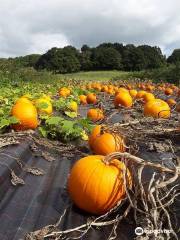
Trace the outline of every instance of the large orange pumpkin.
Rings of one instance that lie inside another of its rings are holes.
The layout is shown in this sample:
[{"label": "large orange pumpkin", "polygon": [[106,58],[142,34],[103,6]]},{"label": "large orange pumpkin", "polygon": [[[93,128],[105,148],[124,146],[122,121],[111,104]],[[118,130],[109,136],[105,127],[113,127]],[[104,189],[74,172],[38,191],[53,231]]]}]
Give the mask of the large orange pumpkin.
[{"label": "large orange pumpkin", "polygon": [[97,101],[96,94],[94,93],[89,93],[87,96],[87,103],[90,104],[95,104]]},{"label": "large orange pumpkin", "polygon": [[164,101],[160,99],[153,99],[155,100],[148,101],[144,106],[144,115],[146,116],[150,116],[156,118],[169,118],[170,116],[170,108],[168,104]]},{"label": "large orange pumpkin", "polygon": [[89,137],[89,145],[92,151],[96,154],[103,155],[107,155],[113,152],[125,152],[125,147],[124,138],[118,134],[116,134],[109,132],[105,130],[99,125],[97,125],[92,131]]},{"label": "large orange pumpkin", "polygon": [[38,124],[38,118],[37,111],[34,105],[30,102],[30,103],[22,101],[18,101],[12,108],[11,114],[15,117],[21,122],[12,126],[15,130],[19,131],[24,130],[33,129],[37,128]]},{"label": "large orange pumpkin", "polygon": [[98,108],[94,108],[96,109],[89,109],[87,113],[87,117],[94,122],[101,120],[104,118],[104,115],[102,110]]},{"label": "large orange pumpkin", "polygon": [[128,169],[123,162],[116,159],[111,159],[107,162],[105,156],[95,155],[90,155],[76,162],[71,170],[70,175],[68,181],[68,190],[71,198],[78,207],[88,212],[96,215],[105,213],[115,206],[120,200],[124,199],[126,194],[124,176],[126,176],[126,182],[127,188],[130,188],[132,184],[132,180],[131,175]]},{"label": "large orange pumpkin", "polygon": [[121,106],[128,107],[128,108],[132,106],[133,102],[132,98],[129,93],[123,92],[120,93],[115,96],[114,103],[115,107],[117,107],[121,105]]}]

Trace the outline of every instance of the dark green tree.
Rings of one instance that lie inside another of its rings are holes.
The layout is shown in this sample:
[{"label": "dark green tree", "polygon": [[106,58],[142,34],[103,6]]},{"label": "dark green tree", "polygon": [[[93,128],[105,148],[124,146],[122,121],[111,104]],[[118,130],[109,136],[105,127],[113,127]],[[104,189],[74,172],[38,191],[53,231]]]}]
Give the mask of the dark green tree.
[{"label": "dark green tree", "polygon": [[46,69],[52,71],[56,73],[62,73],[75,72],[80,70],[80,63],[78,59],[78,52],[74,47],[68,46],[64,48],[54,48],[50,49],[47,53],[43,54],[35,65],[36,69]]},{"label": "dark green tree", "polygon": [[115,69],[119,70],[122,69],[121,55],[120,54],[118,51],[111,47],[101,47],[94,48],[92,58],[94,64],[94,68],[99,70],[103,69],[104,70],[111,70]]},{"label": "dark green tree", "polygon": [[152,69],[161,67],[166,64],[166,59],[164,55],[162,53],[160,48],[155,46],[156,47],[152,47],[147,45],[141,45],[143,46],[138,46],[138,50],[139,49],[143,52],[145,63],[145,67],[143,68],[148,69]]},{"label": "dark green tree", "polygon": [[167,62],[170,63],[175,63],[180,62],[180,49],[175,49],[172,54],[168,57]]}]

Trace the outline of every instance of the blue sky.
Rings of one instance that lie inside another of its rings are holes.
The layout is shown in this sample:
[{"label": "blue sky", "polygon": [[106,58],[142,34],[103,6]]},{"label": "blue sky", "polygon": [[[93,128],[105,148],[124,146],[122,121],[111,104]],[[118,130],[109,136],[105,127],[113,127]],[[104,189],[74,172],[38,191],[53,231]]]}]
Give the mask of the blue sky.
[{"label": "blue sky", "polygon": [[10,57],[24,55],[32,53],[43,53],[53,46],[62,47],[69,44],[80,48],[83,43],[87,44],[91,46],[95,46],[103,42],[120,42],[125,44],[132,43],[136,45],[147,44],[160,46],[164,54],[171,55],[172,49],[180,47],[180,1],[178,0],[124,0],[65,0],[0,0],[0,57]]}]

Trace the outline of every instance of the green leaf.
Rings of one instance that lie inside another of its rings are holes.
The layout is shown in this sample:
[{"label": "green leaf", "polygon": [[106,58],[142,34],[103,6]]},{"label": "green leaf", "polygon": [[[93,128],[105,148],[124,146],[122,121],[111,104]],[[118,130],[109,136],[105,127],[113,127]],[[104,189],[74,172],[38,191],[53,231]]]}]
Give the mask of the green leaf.
[{"label": "green leaf", "polygon": [[51,125],[58,125],[63,119],[63,118],[56,116],[52,116],[54,117],[50,117],[46,120],[46,124]]},{"label": "green leaf", "polygon": [[19,121],[16,117],[12,116],[10,117],[9,118],[9,123],[11,124],[15,124],[19,123]]},{"label": "green leaf", "polygon": [[43,137],[47,137],[48,135],[48,133],[46,129],[44,128],[46,127],[39,127],[38,129],[39,131]]},{"label": "green leaf", "polygon": [[68,117],[72,118],[76,118],[77,116],[77,112],[75,112],[65,111],[65,113]]},{"label": "green leaf", "polygon": [[48,108],[49,104],[45,102],[42,102],[37,104],[37,108],[41,109],[45,109]]},{"label": "green leaf", "polygon": [[9,126],[9,120],[7,119],[1,119],[0,124],[0,129],[5,128],[3,127]]}]

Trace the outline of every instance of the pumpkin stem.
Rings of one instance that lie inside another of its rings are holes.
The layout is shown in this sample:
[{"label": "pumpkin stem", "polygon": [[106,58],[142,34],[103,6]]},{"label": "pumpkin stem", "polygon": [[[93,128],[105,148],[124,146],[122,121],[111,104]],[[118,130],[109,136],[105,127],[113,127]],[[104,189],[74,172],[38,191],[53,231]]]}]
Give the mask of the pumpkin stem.
[{"label": "pumpkin stem", "polygon": [[166,167],[160,164],[154,163],[150,161],[145,160],[141,158],[134,156],[127,152],[115,152],[110,154],[104,157],[104,163],[108,165],[113,159],[125,158],[133,161],[137,164],[144,166],[146,166],[154,168],[160,171],[160,172],[177,173],[180,177],[180,167],[176,167],[173,169]]},{"label": "pumpkin stem", "polygon": [[109,165],[111,161],[112,160],[116,158],[116,159],[124,157],[126,158],[126,157],[130,155],[127,153],[115,152],[113,153],[108,154],[110,155],[105,156],[104,160],[103,160],[106,165]]}]

